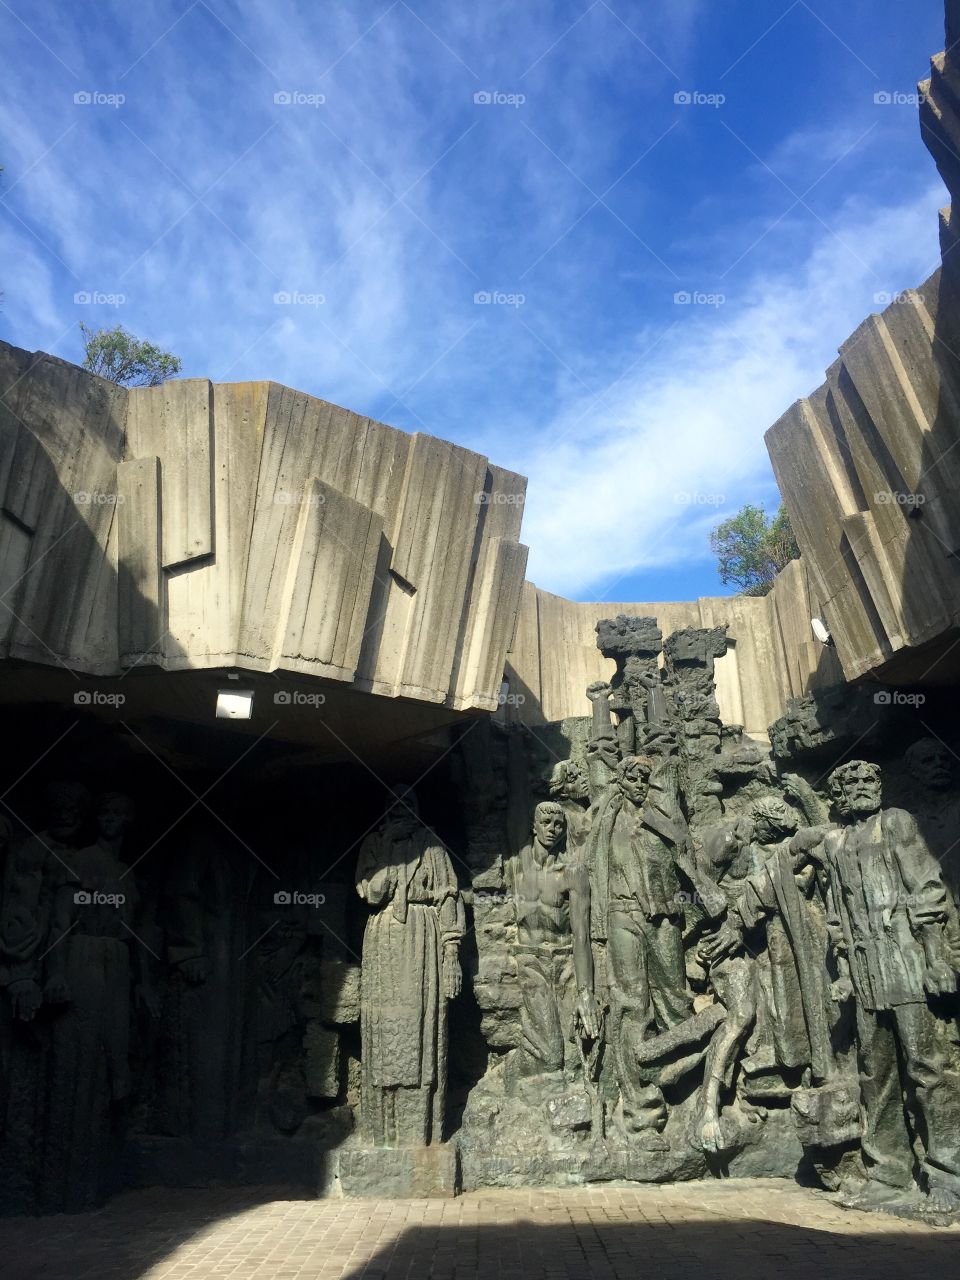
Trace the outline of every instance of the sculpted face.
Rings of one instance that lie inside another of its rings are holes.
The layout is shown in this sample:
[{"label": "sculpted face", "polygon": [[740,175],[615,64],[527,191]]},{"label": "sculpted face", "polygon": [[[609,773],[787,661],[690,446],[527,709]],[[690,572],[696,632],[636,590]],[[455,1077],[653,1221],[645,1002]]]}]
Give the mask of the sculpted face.
[{"label": "sculpted face", "polygon": [[639,766],[623,769],[618,779],[620,789],[626,799],[635,806],[640,807],[645,803],[649,789],[648,777]]},{"label": "sculpted face", "polygon": [[882,802],[880,772],[876,766],[863,761],[856,761],[840,767],[831,777],[831,790],[840,813],[851,816],[859,815],[866,816],[879,810]]},{"label": "sculpted face", "polygon": [[797,815],[782,799],[774,797],[763,801],[754,808],[754,836],[762,845],[775,843],[796,832],[798,825]]},{"label": "sculpted face", "polygon": [[97,823],[100,833],[108,839],[113,839],[122,834],[132,818],[132,813],[130,804],[125,797],[117,795],[105,799],[100,805],[97,815]]},{"label": "sculpted face", "polygon": [[565,833],[566,823],[564,814],[558,805],[550,804],[544,804],[537,807],[534,817],[533,829],[535,837],[545,849],[551,850],[559,844]]},{"label": "sculpted face", "polygon": [[912,775],[927,788],[939,791],[946,790],[952,785],[952,761],[946,748],[933,739],[923,739],[912,747],[908,753],[908,762]]},{"label": "sculpted face", "polygon": [[571,800],[580,801],[589,799],[589,785],[586,771],[578,764],[568,772],[565,789],[566,797]]}]

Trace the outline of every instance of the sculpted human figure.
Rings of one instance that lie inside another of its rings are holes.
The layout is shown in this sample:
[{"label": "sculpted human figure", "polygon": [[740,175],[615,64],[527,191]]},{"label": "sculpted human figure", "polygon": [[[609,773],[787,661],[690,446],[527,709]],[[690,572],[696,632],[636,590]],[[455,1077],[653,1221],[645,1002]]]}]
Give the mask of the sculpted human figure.
[{"label": "sculpted human figure", "polygon": [[89,792],[78,783],[62,782],[49,785],[44,794],[45,821],[40,832],[13,843],[6,861],[0,916],[0,987],[5,988],[3,1014],[7,1035],[0,1105],[0,1179],[4,1202],[10,1210],[36,1213],[44,1128],[45,1079],[49,1047],[49,1028],[44,1020],[39,1026],[36,1017],[42,1003],[59,1004],[68,998],[61,942],[69,929],[77,880],[75,857],[90,802]]},{"label": "sculpted human figure", "polygon": [[[138,899],[135,881],[120,859],[125,834],[135,815],[131,799],[118,793],[106,793],[96,803],[97,841],[71,856],[78,876],[69,931],[59,946],[68,1001],[53,1020],[47,1101],[42,1206],[51,1211],[75,1211],[100,1203],[109,1188],[118,1108],[130,1095],[128,1056],[132,979],[145,973],[148,955],[135,930]],[[141,991],[156,1013],[155,998],[141,985]]]},{"label": "sculpted human figure", "polygon": [[911,815],[902,809],[882,809],[880,769],[874,764],[853,760],[832,771],[828,786],[842,825],[823,836],[822,856],[829,877],[835,947],[848,973],[835,984],[837,998],[854,995],[864,1129],[861,1149],[867,1182],[848,1198],[853,1203],[876,1204],[897,1201],[912,1184],[913,1146],[904,1108],[904,1091],[911,1093],[929,1208],[941,1211],[960,1210],[960,1155],[957,1150],[960,1103],[949,1025],[930,1006],[930,998],[956,992],[959,957],[944,928],[949,916],[947,891],[937,863]]},{"label": "sculpted human figure", "polygon": [[589,811],[590,803],[590,786],[586,768],[579,761],[565,760],[557,763],[552,772],[549,787],[550,797],[561,806],[566,821],[566,843],[568,854],[578,854],[585,846],[590,827]]},{"label": "sculpted human figure", "polygon": [[656,1087],[640,1084],[636,1058],[630,1048],[651,1034],[668,1029],[686,1020],[692,1009],[686,986],[682,933],[684,899],[676,860],[687,838],[676,792],[674,761],[634,756],[625,758],[617,768],[617,786],[599,806],[588,842],[588,863],[591,875],[592,912],[600,924],[593,932],[606,937],[611,1010],[609,1036],[620,1091],[623,1126],[628,1132],[640,1135],[642,1145],[650,1150],[665,1149],[666,1143],[659,1135],[666,1118],[662,1096]]},{"label": "sculpted human figure", "polygon": [[567,825],[561,804],[546,800],[535,807],[532,840],[507,866],[507,875],[516,910],[518,975],[523,1001],[521,1008],[521,1042],[514,1059],[517,1076],[552,1075],[562,1082],[565,1067],[577,1060],[572,1048],[574,1034],[581,1030],[588,1039],[596,1041],[600,1032],[600,1012],[594,993],[594,970],[589,927],[590,905],[589,880],[583,863],[566,848]]},{"label": "sculpted human figure", "polygon": [[917,786],[914,802],[921,830],[934,855],[940,860],[944,879],[955,901],[960,899],[960,799],[953,756],[945,745],[933,737],[924,737],[913,743],[904,755],[910,775]]},{"label": "sculpted human figure", "polygon": [[248,1034],[255,1008],[253,945],[257,937],[250,899],[256,864],[245,847],[232,839],[222,824],[204,816],[178,826],[169,849],[165,849],[166,879],[160,904],[167,974],[158,1039],[157,1062],[157,1124],[160,1133],[217,1141],[241,1128],[252,1117],[255,1100],[256,1060]]},{"label": "sculpted human figure", "polygon": [[79,784],[64,782],[49,785],[45,794],[46,827],[41,833],[29,836],[14,848],[7,862],[0,927],[0,984],[6,987],[15,1018],[30,1022],[44,998],[58,1003],[65,995],[59,956],[44,964],[47,943],[61,936],[71,923],[73,889],[77,881],[74,859],[75,847],[91,802],[88,791]]},{"label": "sculpted human figure", "polygon": [[817,888],[806,850],[821,839],[822,832],[798,829],[798,814],[777,795],[757,800],[744,820],[734,826],[723,825],[706,832],[699,860],[722,888],[729,908],[699,947],[710,966],[710,977],[728,1015],[714,1036],[708,1056],[701,1105],[701,1140],[706,1150],[723,1150],[727,1144],[720,1124],[719,1101],[724,1084],[761,1011],[763,1035],[751,1061],[754,1070],[774,1067],[797,1074],[809,1067],[811,1081],[823,1081],[832,1071],[824,912],[812,901]]},{"label": "sculpted human figure", "polygon": [[419,818],[416,797],[410,788],[400,787],[385,823],[362,844],[355,879],[358,894],[373,909],[364,931],[361,977],[361,1126],[366,1137],[377,1145],[425,1145],[442,1140],[447,1064],[447,1001],[459,994],[462,981],[457,948],[465,930],[464,908],[450,858],[437,836]]}]

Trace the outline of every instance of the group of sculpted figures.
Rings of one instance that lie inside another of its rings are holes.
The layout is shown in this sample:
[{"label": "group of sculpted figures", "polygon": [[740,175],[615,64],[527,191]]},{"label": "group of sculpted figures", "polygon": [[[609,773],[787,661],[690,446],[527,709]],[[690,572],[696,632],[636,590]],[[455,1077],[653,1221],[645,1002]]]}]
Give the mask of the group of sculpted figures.
[{"label": "group of sculpted figures", "polygon": [[[723,651],[712,632],[681,635],[661,669],[643,659],[619,664],[618,681],[590,686],[594,726],[581,758],[558,762],[549,781],[550,798],[535,804],[530,841],[506,863],[504,877],[520,1000],[518,1041],[504,1062],[505,1093],[556,1116],[579,1090],[595,1140],[666,1161],[673,1143],[686,1142],[720,1165],[765,1129],[765,1098],[784,1103],[800,1144],[823,1181],[849,1204],[950,1214],[960,1211],[960,1037],[958,1031],[960,804],[950,797],[954,770],[945,747],[932,737],[916,741],[905,756],[917,815],[884,805],[879,766],[851,758],[824,772],[822,792],[795,773],[778,774],[768,756],[721,728],[713,696],[713,659]],[[363,1129],[373,1143],[439,1142],[446,1058],[444,1002],[461,987],[456,954],[465,921],[450,857],[418,820],[412,795],[401,793],[400,815],[369,840],[357,869],[357,890],[371,907],[363,954]],[[740,768],[741,804],[724,804],[724,780]],[[684,1104],[682,1127],[669,1121],[677,1098]]]},{"label": "group of sculpted figures", "polygon": [[[451,1004],[478,954],[486,977],[472,986],[482,1017],[491,968],[509,1013],[473,1079],[462,1131],[475,1098],[484,1126],[494,1112],[506,1117],[503,1141],[549,1132],[564,1151],[591,1147],[600,1176],[687,1177],[727,1167],[745,1151],[777,1152],[791,1142],[820,1180],[851,1204],[950,1215],[960,1212],[960,790],[953,755],[935,736],[918,737],[899,760],[887,749],[887,792],[909,794],[909,809],[885,806],[880,766],[859,758],[783,773],[767,751],[721,723],[714,693],[714,662],[725,650],[722,629],[677,632],[662,644],[652,619],[619,618],[599,625],[602,651],[617,660],[616,676],[587,690],[594,709],[572,752],[522,792],[531,832],[495,865],[456,856],[422,819],[412,789],[395,787],[386,816],[361,843],[353,881],[363,934],[358,1001],[326,1015],[300,1003],[322,969],[344,981],[357,970],[296,918],[250,909],[257,868],[200,825],[180,839],[151,878],[129,847],[134,805],[117,791],[94,798],[76,782],[49,786],[37,831],[0,827],[0,1203],[12,1212],[86,1208],[118,1184],[125,1116],[142,1113],[136,1132],[214,1148],[267,1113],[276,1134],[295,1133],[307,1098],[347,1113],[359,1103],[358,1142],[373,1148],[419,1148],[444,1142]],[[335,1042],[359,1016],[361,1051],[357,1074],[305,1070],[305,1055]],[[484,906],[475,879],[478,866],[491,890]]]},{"label": "group of sculpted figures", "polygon": [[960,1209],[960,1038],[958,1034],[960,807],[949,795],[954,773],[946,747],[931,737],[915,742],[905,757],[918,815],[883,805],[880,767],[865,760],[845,760],[826,774],[826,801],[796,773],[777,776],[768,760],[755,769],[742,806],[697,820],[697,804],[712,804],[725,766],[717,740],[703,750],[704,701],[692,715],[682,696],[671,714],[669,663],[663,676],[646,676],[626,734],[610,725],[606,709],[618,696],[608,685],[591,685],[595,729],[582,761],[562,761],[552,771],[551,794],[535,808],[531,842],[516,859],[509,883],[516,916],[521,1042],[507,1064],[507,1088],[532,1078],[541,1094],[570,1087],[580,1065],[590,1092],[606,1077],[607,1107],[594,1108],[593,1127],[650,1154],[671,1149],[665,1091],[691,1078],[698,1082],[683,1136],[716,1160],[737,1152],[768,1114],[756,1098],[788,1096],[797,1135],[824,1181],[850,1204],[955,1213]]}]

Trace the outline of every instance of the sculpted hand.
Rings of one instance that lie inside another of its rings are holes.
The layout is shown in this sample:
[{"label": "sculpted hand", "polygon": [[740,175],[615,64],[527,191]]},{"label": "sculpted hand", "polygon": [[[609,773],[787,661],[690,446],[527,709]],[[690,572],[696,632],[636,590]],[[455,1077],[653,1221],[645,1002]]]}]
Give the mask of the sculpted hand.
[{"label": "sculpted hand", "polygon": [[734,954],[742,946],[742,936],[740,930],[727,919],[716,934],[703,940],[700,944],[699,949],[700,956],[710,964],[715,964],[719,961]]},{"label": "sculpted hand", "polygon": [[839,1004],[844,1003],[850,999],[854,993],[851,980],[847,977],[841,977],[831,983],[830,990],[830,996],[832,1001]]},{"label": "sculpted hand", "polygon": [[135,997],[138,1005],[146,1010],[151,1018],[159,1018],[161,1012],[160,1001],[155,988],[145,984],[139,984],[135,991]]},{"label": "sculpted hand", "polygon": [[42,994],[39,986],[32,978],[11,983],[8,989],[12,1004],[13,1016],[22,1021],[31,1021],[39,1008]]},{"label": "sculpted hand", "polygon": [[599,1039],[601,1022],[601,1012],[599,1004],[593,992],[587,989],[579,991],[576,1011],[584,1036],[591,1040]]},{"label": "sculpted hand", "polygon": [[51,1004],[61,1004],[70,1002],[72,997],[66,980],[62,978],[50,978],[44,986],[43,997],[45,1002]]},{"label": "sculpted hand", "polygon": [[454,999],[459,995],[462,987],[462,973],[456,948],[450,948],[445,950],[442,969],[443,992],[445,999]]},{"label": "sculpted hand", "polygon": [[957,987],[957,975],[944,960],[935,960],[927,965],[924,983],[925,988],[928,993],[936,995],[941,995],[953,994]]},{"label": "sculpted hand", "polygon": [[795,773],[784,773],[781,779],[782,787],[784,794],[787,798],[799,799],[803,793],[806,785],[802,779]]},{"label": "sculpted hand", "polygon": [[192,985],[198,985],[204,982],[208,975],[207,960],[203,957],[197,957],[183,962],[180,968],[185,980]]},{"label": "sculpted hand", "polygon": [[596,681],[587,686],[586,693],[587,698],[592,702],[597,702],[609,697],[611,691],[611,687],[609,683],[605,681]]}]

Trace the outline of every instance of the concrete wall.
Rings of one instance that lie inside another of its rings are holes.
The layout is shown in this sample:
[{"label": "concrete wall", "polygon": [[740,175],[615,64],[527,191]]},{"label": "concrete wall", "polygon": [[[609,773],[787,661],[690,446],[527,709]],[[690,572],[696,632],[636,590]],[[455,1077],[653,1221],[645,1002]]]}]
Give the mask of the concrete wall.
[{"label": "concrete wall", "polygon": [[507,674],[511,692],[526,699],[514,711],[511,703],[506,709],[518,720],[534,724],[589,714],[590,706],[584,691],[592,681],[610,678],[615,668],[596,648],[596,621],[621,614],[656,616],[664,636],[682,627],[729,625],[730,650],[716,665],[718,699],[724,722],[743,725],[749,735],[764,739],[768,725],[784,713],[786,699],[843,679],[833,650],[815,641],[809,620],[819,615],[820,603],[800,561],[786,567],[768,597],[705,597],[692,602],[590,603],[569,601],[525,583],[515,641],[508,658]]},{"label": "concrete wall", "polygon": [[0,344],[0,637],[3,656],[108,676],[144,664],[171,670],[239,666],[250,670],[303,672],[387,696],[412,698],[456,709],[494,708],[516,615],[527,552],[518,542],[525,480],[470,451],[423,434],[411,435],[271,382],[219,384],[193,378],[127,391],[53,357]]},{"label": "concrete wall", "polygon": [[[960,680],[960,354],[960,254],[953,210],[940,212],[943,269],[876,315],[870,316],[843,345],[821,388],[792,406],[767,434],[767,444],[777,479],[846,677],[935,685]],[[933,58],[931,79],[921,84],[920,131],[953,198],[960,193],[960,49]],[[948,44],[960,36],[960,5],[951,0],[946,7]]]}]

